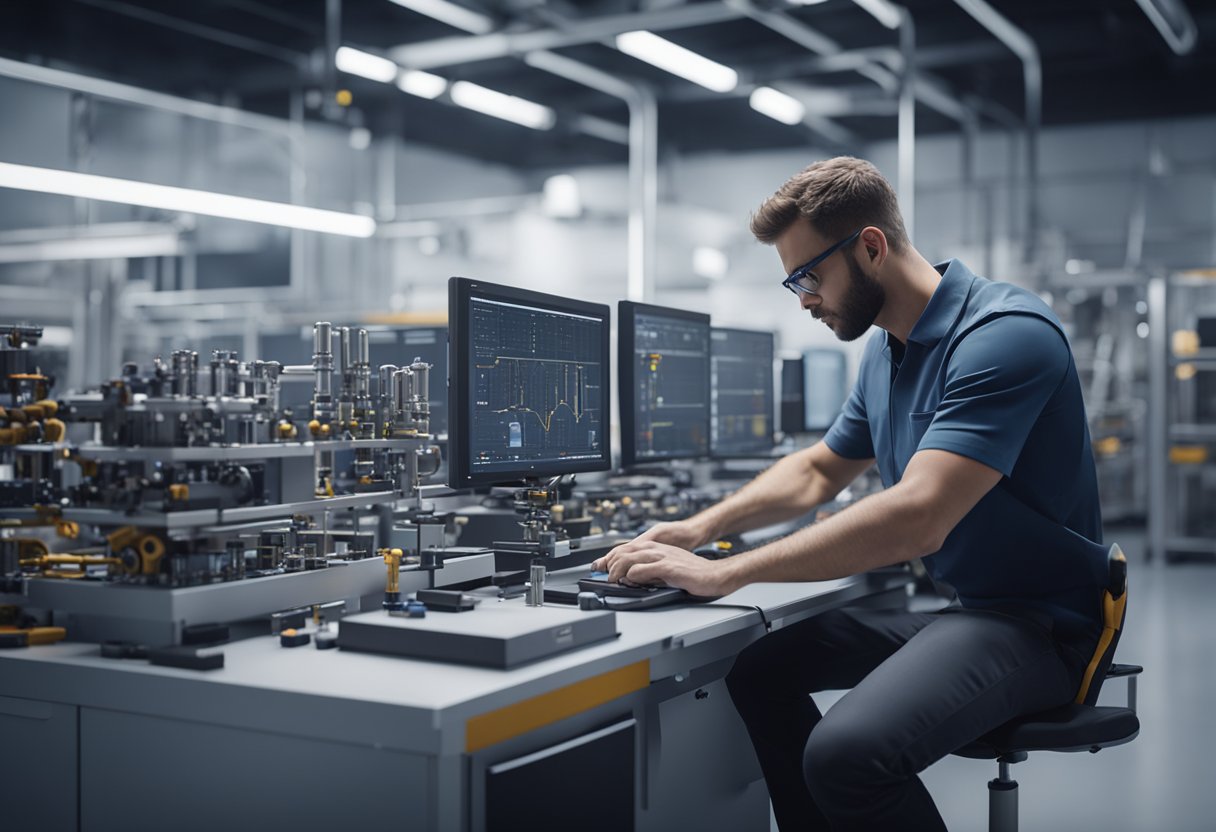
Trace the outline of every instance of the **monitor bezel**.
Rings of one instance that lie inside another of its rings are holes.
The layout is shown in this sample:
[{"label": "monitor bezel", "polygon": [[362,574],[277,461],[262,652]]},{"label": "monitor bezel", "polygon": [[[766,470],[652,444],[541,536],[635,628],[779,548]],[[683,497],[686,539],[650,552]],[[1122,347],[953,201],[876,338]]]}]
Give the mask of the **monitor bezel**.
[{"label": "monitor bezel", "polygon": [[[610,421],[611,414],[610,353],[611,306],[573,299],[464,277],[450,277],[449,282],[448,358],[448,486],[455,489],[515,483],[529,479],[610,469],[612,456]],[[471,392],[468,378],[461,378],[456,369],[469,366],[472,348],[468,341],[470,301],[476,297],[519,303],[552,310],[557,313],[577,314],[603,319],[600,350],[603,357],[602,396],[600,410],[603,438],[599,459],[548,463],[507,471],[477,472],[472,471],[470,437],[465,433],[470,420]]]},{"label": "monitor bezel", "polygon": [[776,446],[777,416],[778,399],[775,373],[776,337],[772,331],[747,329],[736,327],[725,327],[711,326],[710,353],[711,385],[713,381],[713,335],[714,331],[766,337],[769,345],[769,401],[770,405],[768,442],[766,446],[753,451],[723,453],[714,451],[713,404],[711,398],[709,444],[710,458],[717,460],[767,458]]},{"label": "monitor bezel", "polygon": [[[636,379],[632,360],[635,344],[636,317],[638,313],[706,324],[712,330],[711,318],[709,314],[631,301],[618,301],[618,332],[617,367],[620,435],[621,443],[621,467],[627,468],[643,465],[661,464],[672,460],[695,459],[708,459],[710,451],[710,406],[707,398],[705,421],[706,448],[704,453],[679,454],[650,457],[639,457],[636,446]],[[711,346],[707,338],[707,352],[704,383],[708,397],[711,374],[709,350]]]}]

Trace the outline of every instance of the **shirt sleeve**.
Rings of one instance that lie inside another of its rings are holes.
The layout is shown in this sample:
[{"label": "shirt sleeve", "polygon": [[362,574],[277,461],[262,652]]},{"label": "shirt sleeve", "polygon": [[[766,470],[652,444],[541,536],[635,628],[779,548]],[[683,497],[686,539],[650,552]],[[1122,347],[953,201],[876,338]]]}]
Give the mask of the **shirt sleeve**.
[{"label": "shirt sleeve", "polygon": [[846,402],[823,440],[834,453],[846,459],[869,459],[875,456],[869,424],[866,413],[861,381],[859,378]]},{"label": "shirt sleeve", "polygon": [[956,347],[947,366],[944,395],[916,450],[940,449],[966,456],[1010,476],[1024,445],[1039,416],[1067,376],[1072,362],[1070,349],[1062,334],[1048,322],[1033,315],[1011,314],[988,321],[966,335]]}]

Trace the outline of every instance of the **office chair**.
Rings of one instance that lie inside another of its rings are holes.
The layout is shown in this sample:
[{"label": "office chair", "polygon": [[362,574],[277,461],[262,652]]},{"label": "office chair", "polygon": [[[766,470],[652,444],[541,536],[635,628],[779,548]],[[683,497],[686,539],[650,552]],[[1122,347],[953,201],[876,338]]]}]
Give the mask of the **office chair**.
[{"label": "office chair", "polygon": [[[1027,760],[1029,751],[1092,752],[1133,741],[1140,731],[1136,712],[1137,677],[1143,670],[1141,666],[1111,663],[1126,614],[1127,586],[1127,561],[1119,545],[1110,546],[1108,582],[1103,599],[1104,628],[1077,695],[1073,703],[1054,709],[1015,718],[954,752],[958,756],[976,759],[995,759],[998,763],[998,777],[989,782],[989,832],[1016,832],[1018,828],[1018,783],[1010,776],[1010,765]],[[1101,684],[1109,678],[1127,678],[1127,707],[1096,706]]]}]

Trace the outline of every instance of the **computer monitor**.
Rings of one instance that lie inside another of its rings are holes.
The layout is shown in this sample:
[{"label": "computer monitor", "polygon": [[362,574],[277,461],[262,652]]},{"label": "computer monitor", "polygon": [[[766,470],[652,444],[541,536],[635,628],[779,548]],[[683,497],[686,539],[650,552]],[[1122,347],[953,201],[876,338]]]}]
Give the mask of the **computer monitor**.
[{"label": "computer monitor", "polygon": [[622,300],[619,305],[618,350],[618,372],[623,467],[631,467],[640,463],[707,456],[709,451],[710,401],[710,317],[704,314]]},{"label": "computer monitor", "polygon": [[805,420],[804,376],[803,358],[783,358],[781,366],[780,406],[779,411],[781,431],[787,436],[806,432]]},{"label": "computer monitor", "polygon": [[[428,392],[430,404],[430,431],[439,436],[447,431],[447,406],[445,380],[447,376],[447,327],[352,325],[352,329],[365,328],[369,334],[369,360],[374,396],[378,366],[389,364],[404,367],[419,359],[432,365],[430,388]],[[259,337],[259,359],[278,361],[285,365],[304,365],[312,363],[314,342],[312,324],[284,332],[262,333]],[[313,390],[313,380],[311,376],[293,378],[281,383],[280,406],[292,408],[296,419],[309,417]],[[335,390],[341,379],[334,378]]]},{"label": "computer monitor", "polygon": [[713,327],[711,333],[711,455],[720,458],[767,454],[773,448],[774,420],[774,334],[769,332]]},{"label": "computer monitor", "polygon": [[610,310],[608,306],[464,278],[449,279],[449,486],[457,488],[513,482],[528,478],[608,469],[611,465],[609,433],[609,348]]},{"label": "computer monitor", "polygon": [[845,353],[839,350],[828,348],[807,349],[803,353],[804,396],[805,406],[804,428],[808,431],[817,432],[829,429],[844,405],[848,392]]}]

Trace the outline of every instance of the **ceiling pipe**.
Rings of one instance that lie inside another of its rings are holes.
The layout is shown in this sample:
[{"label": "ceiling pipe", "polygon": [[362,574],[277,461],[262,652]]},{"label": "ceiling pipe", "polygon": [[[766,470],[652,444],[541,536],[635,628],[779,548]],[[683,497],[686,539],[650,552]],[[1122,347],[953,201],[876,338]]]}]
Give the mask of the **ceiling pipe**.
[{"label": "ceiling pipe", "polygon": [[1198,39],[1198,32],[1196,24],[1183,0],[1135,0],[1172,50],[1176,55],[1183,56],[1193,51]]},{"label": "ceiling pipe", "polygon": [[622,33],[642,29],[653,32],[698,26],[738,19],[738,12],[716,3],[696,3],[640,13],[605,16],[588,21],[572,22],[557,29],[552,28],[526,32],[450,37],[399,46],[389,50],[389,56],[403,66],[418,69],[428,69],[609,40]]},{"label": "ceiling pipe", "polygon": [[121,102],[174,113],[188,117],[285,135],[293,129],[288,121],[235,108],[207,103],[156,92],[141,88],[47,67],[0,58],[0,76],[58,88]]},{"label": "ceiling pipe", "polygon": [[[607,16],[553,28],[524,32],[447,38],[402,45],[389,50],[388,55],[404,67],[428,69],[609,40],[619,34],[640,29],[655,32],[731,21],[747,17],[800,44],[817,55],[832,56],[846,51],[838,43],[787,15],[762,8],[749,0],[722,0],[718,2],[695,3],[640,13]],[[899,75],[880,62],[860,63],[856,70],[892,95],[900,90]],[[959,122],[961,102],[947,93],[927,96],[918,82],[914,90],[917,100]],[[945,90],[945,84],[938,81],[938,92]],[[953,103],[943,106],[943,95]]]},{"label": "ceiling pipe", "polygon": [[955,0],[956,4],[983,26],[1022,61],[1025,92],[1025,118],[1027,165],[1027,210],[1025,247],[1026,259],[1029,260],[1037,239],[1039,228],[1039,141],[1042,105],[1042,68],[1038,50],[1032,39],[1023,31],[1011,23],[984,0]]},{"label": "ceiling pipe", "polygon": [[907,234],[910,240],[915,241],[915,221],[916,215],[915,192],[915,132],[916,82],[914,61],[915,45],[915,30],[910,12],[906,8],[898,7],[899,23],[898,28],[903,64],[900,80],[897,144],[898,156],[898,198]]},{"label": "ceiling pipe", "polygon": [[648,301],[653,299],[655,288],[655,232],[657,208],[657,105],[653,93],[644,86],[627,82],[593,67],[546,50],[539,50],[525,54],[524,60],[527,65],[583,85],[624,101],[629,109],[629,193],[627,295],[629,300]]}]

